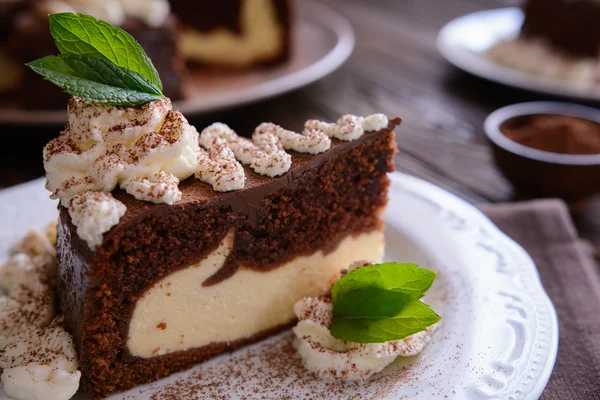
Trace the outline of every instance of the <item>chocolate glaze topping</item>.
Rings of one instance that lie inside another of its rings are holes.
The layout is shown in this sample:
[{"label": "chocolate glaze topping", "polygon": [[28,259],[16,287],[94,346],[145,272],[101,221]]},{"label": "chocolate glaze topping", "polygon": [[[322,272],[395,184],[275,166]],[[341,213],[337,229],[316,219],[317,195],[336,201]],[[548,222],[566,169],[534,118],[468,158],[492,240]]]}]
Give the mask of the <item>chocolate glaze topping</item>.
[{"label": "chocolate glaze topping", "polygon": [[[365,142],[372,140],[377,136],[377,132],[367,133],[357,140],[349,142],[332,140],[331,149],[325,153],[314,155],[290,151],[292,158],[292,166],[289,172],[279,177],[273,178],[258,174],[245,165],[246,183],[244,189],[228,192],[215,192],[210,185],[191,178],[178,185],[182,193],[182,199],[177,205],[157,204],[137,200],[122,190],[113,191],[114,197],[125,204],[127,211],[118,225],[105,234],[104,240],[105,244],[110,238],[121,230],[138,222],[150,215],[157,216],[163,215],[168,212],[171,207],[185,207],[189,204],[197,205],[201,202],[207,208],[215,206],[224,207],[231,207],[232,211],[242,213],[248,216],[250,225],[254,227],[259,223],[258,209],[263,198],[283,188],[291,185],[296,181],[306,172],[319,166],[328,160],[349,149]],[[387,128],[379,132],[390,133],[401,123],[402,118],[395,118],[390,120]]]}]

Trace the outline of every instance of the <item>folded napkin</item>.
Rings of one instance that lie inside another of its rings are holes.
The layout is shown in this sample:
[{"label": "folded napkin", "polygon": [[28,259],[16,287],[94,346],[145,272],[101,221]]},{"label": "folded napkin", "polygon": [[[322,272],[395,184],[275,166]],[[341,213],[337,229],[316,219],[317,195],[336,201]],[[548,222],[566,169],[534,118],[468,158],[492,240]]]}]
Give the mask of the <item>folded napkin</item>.
[{"label": "folded napkin", "polygon": [[594,259],[594,253],[590,245],[579,238],[567,208],[564,203],[558,200],[538,200],[520,203],[489,205],[484,205],[480,207],[496,224],[502,230],[525,248],[535,261],[545,288],[556,308],[560,327],[558,356],[553,373],[541,399],[546,400],[585,400],[600,399],[600,271]]}]

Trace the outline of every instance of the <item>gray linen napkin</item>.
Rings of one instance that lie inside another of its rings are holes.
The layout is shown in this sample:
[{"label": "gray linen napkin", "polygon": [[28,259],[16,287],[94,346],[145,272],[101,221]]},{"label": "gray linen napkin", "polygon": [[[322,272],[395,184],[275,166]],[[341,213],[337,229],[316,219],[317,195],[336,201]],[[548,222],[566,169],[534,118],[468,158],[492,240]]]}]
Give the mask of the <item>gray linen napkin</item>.
[{"label": "gray linen napkin", "polygon": [[526,202],[479,206],[497,226],[525,248],[535,261],[545,288],[556,308],[560,326],[558,355],[554,371],[541,399],[546,400],[587,400],[600,399],[600,272],[594,260],[592,248],[579,238],[565,203],[558,200],[537,200]]}]

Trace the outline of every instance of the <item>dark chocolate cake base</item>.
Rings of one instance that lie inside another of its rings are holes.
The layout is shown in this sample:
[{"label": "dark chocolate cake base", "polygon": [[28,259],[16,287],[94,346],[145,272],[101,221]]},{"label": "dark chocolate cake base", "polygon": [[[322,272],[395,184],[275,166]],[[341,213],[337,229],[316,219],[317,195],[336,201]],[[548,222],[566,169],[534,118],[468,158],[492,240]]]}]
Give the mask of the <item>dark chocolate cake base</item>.
[{"label": "dark chocolate cake base", "polygon": [[312,155],[291,152],[293,161],[291,170],[279,178],[270,178],[256,174],[248,169],[246,187],[239,191],[219,193],[198,180],[190,179],[179,184],[184,197],[178,204],[171,206],[138,201],[120,190],[113,194],[129,208],[121,221],[104,236],[103,244],[92,250],[78,236],[67,211],[61,207],[58,238],[60,304],[65,316],[66,326],[73,335],[79,357],[82,374],[81,391],[92,398],[101,398],[116,391],[122,391],[185,369],[225,351],[230,351],[279,331],[293,320],[239,340],[213,343],[203,347],[147,358],[132,356],[127,345],[129,325],[136,302],[159,281],[182,269],[199,262],[216,249],[228,232],[235,231],[234,244],[221,270],[200,286],[217,286],[236,275],[240,267],[270,273],[288,261],[320,251],[324,253],[334,251],[343,239],[371,232],[382,232],[381,213],[387,202],[388,173],[394,169],[392,159],[396,149],[393,130],[401,121],[396,118],[382,131],[365,134],[362,138],[351,142],[333,141],[331,149],[327,153]]}]

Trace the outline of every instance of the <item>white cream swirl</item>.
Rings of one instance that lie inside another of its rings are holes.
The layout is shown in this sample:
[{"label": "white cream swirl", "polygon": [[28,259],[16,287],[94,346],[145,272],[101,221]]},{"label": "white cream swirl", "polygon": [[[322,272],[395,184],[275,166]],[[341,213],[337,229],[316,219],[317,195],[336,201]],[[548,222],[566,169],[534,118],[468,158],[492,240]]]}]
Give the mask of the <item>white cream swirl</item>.
[{"label": "white cream swirl", "polygon": [[55,224],[51,224],[45,231],[34,230],[28,233],[13,250],[15,254],[6,262],[0,266],[0,355],[1,383],[7,395],[16,400],[69,400],[78,389],[80,376],[74,343],[71,337],[63,328],[61,319],[55,316],[54,288],[53,284],[56,271],[56,253],[53,243],[56,237]]},{"label": "white cream swirl", "polygon": [[78,369],[78,362],[74,344],[71,337],[60,324],[60,318],[51,325],[44,328],[27,327],[23,332],[6,339],[0,357],[0,366],[3,370],[1,377],[3,388],[7,395],[16,400],[69,400],[78,390],[81,373]]},{"label": "white cream swirl", "polygon": [[49,324],[55,315],[55,301],[52,289],[48,282],[48,278],[55,272],[53,267],[55,259],[51,256],[46,257],[42,256],[31,257],[23,252],[14,255],[0,267],[0,290],[4,295],[0,297],[0,336],[8,337],[23,332],[28,326],[41,327]]},{"label": "white cream swirl", "polygon": [[340,117],[336,123],[328,123],[316,120],[310,120],[306,122],[305,129],[312,130],[322,131],[330,137],[345,141],[350,141],[355,140],[363,136],[365,132],[382,130],[388,126],[388,119],[386,115],[382,114],[376,114],[366,117],[361,117],[349,114]]},{"label": "white cream swirl", "polygon": [[283,128],[273,123],[264,123],[258,126],[253,133],[252,140],[238,136],[228,125],[216,123],[203,130],[200,136],[200,143],[207,151],[201,150],[196,177],[204,182],[211,184],[216,191],[238,190],[244,187],[245,176],[243,168],[236,160],[249,166],[258,174],[274,177],[282,175],[290,170],[293,158],[284,150],[290,150],[302,153],[317,154],[329,150],[331,143],[331,137],[347,141],[359,139],[365,132],[381,130],[388,126],[388,118],[382,114],[376,114],[365,118],[349,115],[342,117],[334,124],[313,120],[307,121],[304,131],[300,134]]},{"label": "white cream swirl", "polygon": [[[139,178],[150,178],[161,172],[171,174],[181,180],[185,179],[194,174],[198,157],[198,133],[179,112],[173,111],[170,100],[166,98],[152,102],[138,108],[119,107],[86,101],[80,98],[74,97],[68,102],[69,122],[60,136],[52,140],[44,149],[44,163],[46,171],[47,187],[52,193],[52,198],[60,198],[63,205],[68,206],[69,201],[78,193],[88,190],[110,192],[120,184],[124,184],[129,180]],[[126,190],[131,185],[123,185]]]},{"label": "white cream swirl", "polygon": [[121,184],[121,188],[125,190],[139,200],[147,201],[155,203],[164,203],[172,205],[181,200],[182,194],[178,187],[180,180],[172,174],[162,171],[148,178],[144,177],[134,178],[128,180]]},{"label": "white cream swirl", "polygon": [[332,319],[333,308],[331,303],[323,298],[305,298],[295,304],[294,311],[300,322],[292,329],[296,336],[295,346],[301,357],[306,368],[323,378],[335,380],[364,380],[376,373],[381,371],[396,360],[397,356],[413,356],[419,354],[429,342],[431,338],[432,329],[420,332],[401,340],[379,343],[360,344],[348,342],[334,338],[330,333],[329,329]]},{"label": "white cream swirl", "polygon": [[330,146],[330,139],[322,133],[317,131],[307,131],[303,135],[286,130],[279,126],[271,123],[264,123],[257,127],[252,136],[252,140],[240,137],[230,128],[226,124],[216,123],[202,131],[200,142],[205,148],[210,149],[215,145],[226,144],[232,151],[236,159],[250,166],[255,172],[272,177],[278,176],[288,171],[291,166],[291,156],[283,149],[289,149],[300,152],[305,152],[314,154],[328,150]]},{"label": "white cream swirl", "polygon": [[126,206],[122,203],[114,198],[111,193],[101,192],[85,191],[75,195],[70,202],[68,208],[72,222],[77,228],[77,235],[89,244],[87,245],[92,249],[102,243],[103,234],[119,222],[120,218],[126,213]]},{"label": "white cream swirl", "polygon": [[43,0],[36,2],[36,8],[38,13],[44,15],[64,12],[81,13],[88,14],[117,26],[122,25],[128,17],[138,19],[152,27],[158,27],[162,25],[170,14],[170,3],[166,0]]},{"label": "white cream swirl", "polygon": [[223,192],[228,191],[242,189],[245,183],[245,173],[241,164],[237,162],[235,155],[228,143],[227,135],[231,135],[236,138],[238,137],[226,124],[216,123],[204,130],[200,137],[201,142],[206,149],[200,149],[197,169],[195,174],[196,178],[204,182],[212,185],[214,190]]},{"label": "white cream swirl", "polygon": [[[329,330],[333,317],[333,308],[329,294],[314,298],[304,298],[295,304],[294,311],[299,321],[293,329],[296,339],[294,344],[300,355],[306,368],[321,377],[336,380],[364,380],[376,373],[381,371],[396,360],[400,356],[413,356],[422,352],[425,347],[430,341],[434,326],[401,340],[364,344],[347,342],[333,337]],[[348,270],[352,270],[370,264],[364,260],[352,264]]]}]

